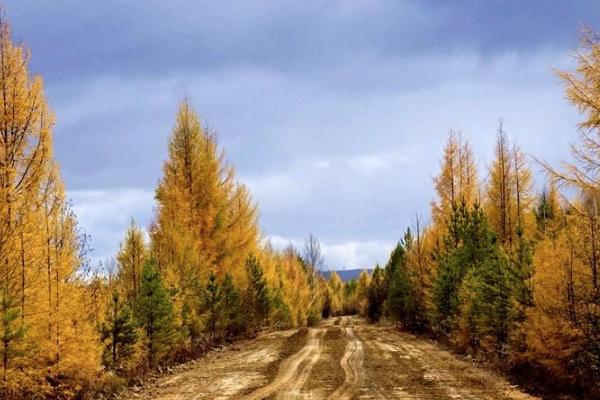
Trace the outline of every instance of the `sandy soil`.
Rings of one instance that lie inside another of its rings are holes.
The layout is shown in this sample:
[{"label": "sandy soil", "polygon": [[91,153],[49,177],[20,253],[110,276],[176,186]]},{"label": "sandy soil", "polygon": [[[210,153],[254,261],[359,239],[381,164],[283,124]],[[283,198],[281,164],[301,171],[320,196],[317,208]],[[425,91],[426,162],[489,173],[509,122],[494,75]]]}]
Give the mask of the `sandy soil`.
[{"label": "sandy soil", "polygon": [[217,352],[211,352],[208,356],[159,379],[147,387],[129,392],[123,398],[127,400],[140,399],[190,400],[195,399],[241,399],[248,400],[271,399],[444,399],[534,399],[507,383],[505,379],[461,360],[426,340],[389,328],[370,325],[355,317],[344,317],[337,320],[331,319],[307,331],[290,331],[271,333]]}]

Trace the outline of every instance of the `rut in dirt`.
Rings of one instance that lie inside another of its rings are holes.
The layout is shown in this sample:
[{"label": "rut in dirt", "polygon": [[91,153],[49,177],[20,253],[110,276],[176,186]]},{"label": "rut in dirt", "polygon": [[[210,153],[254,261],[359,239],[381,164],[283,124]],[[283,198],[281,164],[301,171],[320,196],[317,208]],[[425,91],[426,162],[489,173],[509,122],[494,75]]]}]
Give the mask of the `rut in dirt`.
[{"label": "rut in dirt", "polygon": [[310,375],[312,369],[319,359],[321,355],[322,347],[322,341],[321,339],[326,332],[327,328],[321,329],[314,329],[310,331],[308,340],[305,346],[298,352],[282,362],[280,369],[274,380],[266,386],[249,395],[247,400],[258,400],[268,398],[277,393],[276,399],[291,399],[302,398],[301,391],[307,380]]}]

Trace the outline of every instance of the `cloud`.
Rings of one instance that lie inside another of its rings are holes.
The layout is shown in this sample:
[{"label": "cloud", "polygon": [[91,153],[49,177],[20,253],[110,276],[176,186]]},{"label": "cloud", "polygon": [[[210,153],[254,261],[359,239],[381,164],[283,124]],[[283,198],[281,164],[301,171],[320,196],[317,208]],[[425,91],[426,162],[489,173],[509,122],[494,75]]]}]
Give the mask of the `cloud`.
[{"label": "cloud", "polygon": [[[322,253],[325,259],[326,268],[335,269],[371,268],[378,264],[383,265],[387,260],[392,249],[395,244],[393,241],[349,241],[345,242],[321,242]],[[277,235],[272,235],[267,237],[272,246],[277,249],[284,249],[292,244],[301,253],[305,242],[303,238],[290,238]]]},{"label": "cloud", "polygon": [[154,191],[135,189],[112,189],[110,190],[72,190],[67,193],[74,205],[74,210],[81,226],[91,237],[91,245],[94,250],[92,261],[102,261],[109,256],[114,255],[124,237],[127,228],[132,218],[143,228],[147,227],[151,218],[154,200]]},{"label": "cloud", "polygon": [[390,241],[385,242],[367,241],[362,242],[358,241],[351,241],[349,242],[335,243],[324,246],[324,254],[327,260],[327,264],[335,269],[346,268],[372,268],[376,264],[383,264],[386,262],[394,243]]},{"label": "cloud", "polygon": [[268,1],[242,4],[238,1],[200,2],[191,0],[171,2],[157,0],[127,1],[109,0],[95,3],[91,8],[88,3],[63,0],[44,2],[30,0],[6,0],[5,5],[15,28],[16,36],[27,40],[34,53],[34,67],[53,80],[84,79],[91,76],[159,77],[173,72],[187,74],[200,70],[204,72],[251,66],[289,73],[312,74],[316,71],[335,70],[358,59],[371,58],[380,60],[435,53],[451,54],[468,51],[489,55],[515,50],[526,53],[542,48],[573,47],[576,43],[576,32],[582,24],[599,21],[600,12],[594,0],[566,2],[560,0],[502,1],[394,1],[390,0],[349,2],[345,1]]},{"label": "cloud", "polygon": [[348,162],[351,167],[359,172],[369,174],[373,174],[383,169],[395,167],[397,168],[402,164],[410,164],[410,159],[406,156],[402,155],[397,152],[393,152],[391,153],[386,153],[351,157]]},{"label": "cloud", "polygon": [[600,21],[600,10],[593,1],[480,2],[475,0],[445,1],[268,1],[259,3],[175,1],[105,1],[94,5],[64,0],[49,2],[9,0],[5,2],[15,37],[24,40],[32,50],[32,69],[44,75],[49,100],[56,113],[55,152],[81,221],[92,236],[98,259],[115,253],[131,215],[145,227],[152,214],[154,188],[159,180],[178,103],[186,93],[209,127],[216,132],[228,159],[260,205],[260,227],[276,242],[292,239],[300,242],[312,231],[328,250],[329,265],[355,267],[382,261],[416,213],[427,216],[433,192],[432,182],[449,128],[459,130],[472,142],[483,177],[490,158],[498,118],[503,118],[505,129],[526,151],[553,162],[565,156],[569,140],[574,140],[578,113],[568,105],[550,67],[573,68],[569,53],[576,44],[580,23]]}]

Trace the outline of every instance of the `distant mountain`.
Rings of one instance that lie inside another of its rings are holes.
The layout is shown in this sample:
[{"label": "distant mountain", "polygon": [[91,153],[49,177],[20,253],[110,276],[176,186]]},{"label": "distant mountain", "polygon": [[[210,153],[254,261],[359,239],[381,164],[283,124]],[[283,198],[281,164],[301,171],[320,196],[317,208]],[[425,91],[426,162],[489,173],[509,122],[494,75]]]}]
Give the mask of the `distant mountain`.
[{"label": "distant mountain", "polygon": [[[339,275],[343,282],[344,281],[348,281],[352,279],[357,279],[361,272],[365,270],[366,269],[340,269],[341,270],[335,270],[335,272]],[[323,276],[327,279],[329,279],[329,277],[334,270],[327,270],[321,272]],[[373,269],[367,269],[366,270],[369,274],[372,273]]]}]

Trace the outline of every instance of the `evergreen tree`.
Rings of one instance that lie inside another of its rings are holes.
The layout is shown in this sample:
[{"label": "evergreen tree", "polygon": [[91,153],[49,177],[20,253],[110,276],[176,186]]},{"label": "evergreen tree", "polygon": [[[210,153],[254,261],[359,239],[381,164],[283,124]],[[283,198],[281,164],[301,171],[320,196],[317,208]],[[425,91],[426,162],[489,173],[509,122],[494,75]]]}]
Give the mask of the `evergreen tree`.
[{"label": "evergreen tree", "polygon": [[490,254],[478,264],[469,271],[462,289],[464,310],[463,309],[461,332],[463,344],[475,350],[481,349],[494,351],[498,356],[505,357],[505,350],[515,318],[513,284],[511,273],[511,265],[509,261],[496,244],[492,244]]},{"label": "evergreen tree", "polygon": [[280,287],[273,293],[271,301],[272,307],[271,305],[273,315],[272,320],[272,324],[276,327],[281,329],[290,327],[292,318],[291,313],[290,306],[286,303]]},{"label": "evergreen tree", "polygon": [[13,297],[8,294],[5,290],[2,290],[0,300],[0,342],[0,354],[2,358],[3,376],[3,380],[6,380],[9,364],[15,357],[23,355],[20,345],[25,335],[25,327],[21,322],[20,314],[21,310],[16,303]]},{"label": "evergreen tree", "polygon": [[343,303],[342,310],[344,315],[351,315],[359,313],[360,309],[358,299],[358,283],[357,279],[351,279],[345,282],[343,286]]},{"label": "evergreen tree", "polygon": [[454,317],[459,308],[460,304],[458,294],[460,286],[470,264],[467,259],[469,255],[462,249],[462,242],[465,238],[467,229],[470,222],[470,213],[465,203],[463,201],[458,207],[454,206],[449,219],[448,228],[448,233],[444,239],[445,243],[445,252],[439,256],[439,261],[437,275],[434,282],[433,293],[433,299],[436,310],[435,318],[438,327],[442,332],[449,333],[454,326]]},{"label": "evergreen tree", "polygon": [[122,369],[122,363],[128,360],[134,354],[134,347],[139,338],[133,318],[133,313],[130,307],[121,301],[119,293],[114,290],[105,321],[101,326],[100,331],[100,340],[104,344],[103,359],[104,365],[114,369]]},{"label": "evergreen tree", "polygon": [[386,289],[384,273],[382,269],[377,265],[374,270],[372,275],[370,284],[368,288],[367,307],[367,316],[371,322],[378,322],[381,316],[383,309],[383,304],[386,298]]},{"label": "evergreen tree", "polygon": [[148,359],[149,365],[153,366],[159,362],[165,353],[174,343],[176,336],[174,320],[173,306],[169,294],[163,286],[162,280],[155,263],[153,260],[147,260],[143,268],[141,285],[139,295],[135,303],[135,317],[140,327],[143,329],[147,343]]},{"label": "evergreen tree", "polygon": [[221,302],[222,298],[221,289],[214,272],[211,272],[209,276],[208,282],[204,291],[203,302],[203,312],[205,316],[205,325],[210,337],[211,342],[213,343],[217,341],[220,335],[219,333],[220,329],[220,318],[222,311],[222,306]]},{"label": "evergreen tree", "polygon": [[450,233],[455,236],[447,238],[449,252],[444,255],[439,266],[434,288],[434,298],[438,328],[446,334],[456,331],[459,335],[458,341],[465,347],[476,350],[484,345],[485,349],[492,347],[498,354],[502,354],[507,343],[514,318],[515,288],[519,286],[515,279],[514,266],[499,245],[482,209],[476,205],[470,211],[464,204],[454,210],[455,216],[451,218]]},{"label": "evergreen tree", "polygon": [[225,340],[230,341],[236,336],[243,332],[245,319],[242,310],[241,297],[239,291],[235,286],[232,277],[228,273],[225,277],[221,286],[223,313],[223,327]]},{"label": "evergreen tree", "polygon": [[418,290],[420,284],[419,279],[418,260],[412,266],[409,262],[410,258],[417,249],[415,249],[414,239],[410,228],[408,228],[403,239],[399,242],[394,250],[386,267],[386,275],[390,274],[390,278],[386,277],[387,285],[387,297],[384,306],[384,310],[387,316],[393,320],[399,322],[406,328],[413,331],[420,332],[424,330],[427,323],[423,299]]},{"label": "evergreen tree", "polygon": [[247,317],[249,319],[253,335],[257,334],[261,324],[268,323],[268,318],[271,308],[269,289],[264,275],[262,266],[254,255],[250,255],[246,261],[246,268],[248,281],[248,285],[246,291],[246,301]]},{"label": "evergreen tree", "polygon": [[387,294],[384,309],[386,315],[394,321],[402,322],[406,322],[406,301],[409,294],[410,284],[406,268],[406,253],[403,243],[399,242],[391,253],[390,258],[384,270],[385,279],[385,283],[387,287]]}]

